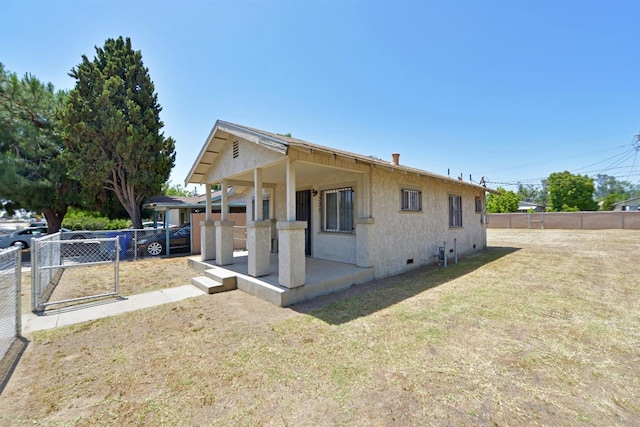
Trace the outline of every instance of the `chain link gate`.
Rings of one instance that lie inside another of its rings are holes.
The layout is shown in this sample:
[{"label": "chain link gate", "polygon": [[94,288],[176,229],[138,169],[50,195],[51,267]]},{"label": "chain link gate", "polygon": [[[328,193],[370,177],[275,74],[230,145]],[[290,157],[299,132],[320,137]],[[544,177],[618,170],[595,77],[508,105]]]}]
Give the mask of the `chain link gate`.
[{"label": "chain link gate", "polygon": [[21,263],[22,247],[18,246],[5,250],[0,249],[0,359],[2,359],[9,349],[16,338],[21,335],[21,304],[20,297]]},{"label": "chain link gate", "polygon": [[[120,241],[119,237],[80,239],[72,237],[64,240],[60,232],[37,239],[32,239],[31,244],[32,298],[32,311],[36,312],[43,311],[46,306],[119,295],[119,279]],[[66,270],[73,268],[83,268],[113,263],[113,291],[55,301],[51,301],[52,294],[59,285]]]}]

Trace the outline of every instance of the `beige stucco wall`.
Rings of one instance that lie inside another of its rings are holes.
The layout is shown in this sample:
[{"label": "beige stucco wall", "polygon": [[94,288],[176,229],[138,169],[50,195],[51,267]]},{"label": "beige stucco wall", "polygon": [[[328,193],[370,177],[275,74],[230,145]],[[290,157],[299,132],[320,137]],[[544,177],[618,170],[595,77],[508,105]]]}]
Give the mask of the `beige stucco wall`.
[{"label": "beige stucco wall", "polygon": [[[312,256],[318,258],[349,263],[355,263],[356,257],[356,233],[323,232],[321,228],[321,191],[349,187],[354,189],[355,200],[362,195],[358,183],[358,173],[338,170],[334,170],[329,173],[298,180],[297,185],[298,190],[314,189],[319,193],[312,197],[311,214],[312,218],[311,239]],[[356,201],[354,217],[358,219],[358,210]]]},{"label": "beige stucco wall", "polygon": [[[212,165],[209,173],[206,178],[206,182],[217,182],[224,178],[228,178],[240,173],[257,168],[263,167],[285,159],[284,155],[238,137],[237,139],[232,139],[230,143],[226,144]],[[238,155],[235,159],[233,156],[233,141],[238,141]]]},{"label": "beige stucco wall", "polygon": [[[357,234],[322,232],[321,227],[321,191],[346,187],[355,188],[355,219],[361,218],[365,195],[364,180],[369,180],[371,195],[365,198],[371,209],[370,216],[375,220],[368,226],[370,247],[370,264],[375,267],[375,276],[381,277],[411,269],[423,264],[437,262],[436,254],[439,246],[446,242],[447,249],[453,249],[454,238],[459,255],[486,248],[486,231],[483,213],[475,213],[475,196],[484,199],[484,190],[471,188],[456,182],[390,171],[383,168],[372,168],[361,165],[341,164],[342,169],[328,169],[325,174],[296,179],[297,191],[313,189],[319,193],[312,198],[312,216],[311,237],[312,257],[356,264]],[[419,212],[401,212],[400,191],[403,187],[422,191],[423,211]],[[449,194],[462,196],[463,227],[450,229],[449,224]],[[285,218],[284,206],[285,190],[284,185],[277,185],[275,197],[280,201],[276,205],[276,218]],[[298,162],[296,168],[305,167]],[[413,263],[406,262],[412,259]]]},{"label": "beige stucco wall", "polygon": [[[483,213],[475,213],[475,196],[484,199],[484,191],[479,188],[473,188],[453,180],[439,179],[391,170],[385,167],[375,167],[335,155],[315,152],[311,150],[289,150],[288,158],[295,163],[296,175],[296,190],[315,190],[318,194],[311,199],[311,241],[312,257],[355,264],[363,253],[362,242],[369,242],[369,250],[366,255],[368,265],[374,266],[376,276],[381,277],[411,269],[423,264],[437,262],[437,250],[445,241],[448,249],[453,248],[455,238],[459,255],[486,247],[486,231]],[[321,228],[321,191],[352,186],[355,195],[354,224],[361,218],[374,218],[358,228],[366,233],[358,249],[357,233],[341,233],[323,232]],[[284,160],[285,156],[241,139],[239,139],[239,157],[233,160],[231,143],[227,145],[212,168],[216,173],[209,176],[209,182],[232,176],[257,167],[263,167]],[[401,212],[400,191],[403,187],[422,191],[422,212]],[[286,221],[286,183],[277,181],[271,197],[276,221]],[[463,227],[449,229],[449,194],[462,196]],[[317,170],[317,166],[309,169],[311,164],[324,166],[316,175],[310,176],[304,171]]]},{"label": "beige stucco wall", "polygon": [[[471,188],[451,181],[393,173],[376,167],[372,174],[372,215],[376,222],[372,225],[370,238],[373,242],[371,249],[377,277],[398,273],[415,267],[419,265],[437,262],[436,255],[439,247],[446,242],[447,252],[453,248],[455,238],[458,255],[486,248],[486,229],[483,223],[483,214],[475,212],[475,196],[480,197],[484,200],[484,190]],[[404,187],[422,191],[422,212],[401,212],[401,191]],[[462,228],[449,228],[449,195],[461,196],[462,204]],[[408,264],[407,260],[413,260],[413,264]]]}]

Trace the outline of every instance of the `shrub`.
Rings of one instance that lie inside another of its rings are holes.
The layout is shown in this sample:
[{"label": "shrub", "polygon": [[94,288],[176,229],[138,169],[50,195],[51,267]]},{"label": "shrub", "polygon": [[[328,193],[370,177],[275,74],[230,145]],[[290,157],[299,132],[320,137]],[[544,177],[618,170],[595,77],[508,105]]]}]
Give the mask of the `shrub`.
[{"label": "shrub", "polygon": [[62,227],[74,230],[117,230],[127,228],[131,225],[130,220],[124,219],[120,219],[110,220],[109,218],[101,216],[96,212],[90,212],[73,209],[69,209],[62,223]]}]

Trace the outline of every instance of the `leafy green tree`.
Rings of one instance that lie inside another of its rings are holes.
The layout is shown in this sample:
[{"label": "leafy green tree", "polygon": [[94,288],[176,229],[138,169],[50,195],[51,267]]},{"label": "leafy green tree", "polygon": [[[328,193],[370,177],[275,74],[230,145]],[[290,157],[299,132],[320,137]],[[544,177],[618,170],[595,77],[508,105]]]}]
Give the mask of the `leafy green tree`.
[{"label": "leafy green tree", "polygon": [[170,181],[163,184],[161,193],[163,196],[180,197],[186,197],[194,195],[194,194],[179,184],[172,184]]},{"label": "leafy green tree", "polygon": [[93,204],[85,204],[84,206],[95,210],[96,211],[112,220],[129,218],[128,212],[126,211],[121,203],[116,196],[114,192],[103,188],[101,192],[93,200]]},{"label": "leafy green tree", "polygon": [[593,211],[598,209],[598,205],[593,198],[594,190],[594,181],[586,175],[574,175],[567,171],[551,173],[548,179],[549,201],[551,210],[556,212],[563,211]]},{"label": "leafy green tree", "polygon": [[95,47],[96,55],[92,61],[84,54],[80,64],[71,71],[70,76],[77,80],[75,87],[69,94],[69,98],[62,116],[65,126],[65,153],[70,175],[83,180],[85,192],[88,196],[99,194],[102,189],[112,191],[128,213],[135,228],[142,228],[141,205],[146,198],[160,193],[162,185],[168,178],[175,161],[175,141],[160,131],[164,126],[159,116],[161,109],[154,86],[142,61],[142,52],[133,50],[130,39],[107,39],[103,48]]},{"label": "leafy green tree", "polygon": [[600,207],[602,211],[610,211],[614,210],[615,206],[614,205],[615,203],[623,201],[627,199],[628,198],[624,196],[619,194],[610,194],[603,197],[601,207]]},{"label": "leafy green tree", "polygon": [[547,179],[543,179],[542,181],[541,179],[541,185],[542,187],[540,193],[540,198],[539,203],[545,206],[549,206],[549,198],[548,181]]},{"label": "leafy green tree", "polygon": [[640,186],[632,184],[631,182],[617,179],[615,177],[604,174],[599,174],[594,178],[595,190],[595,197],[596,201],[602,202],[601,210],[613,210],[615,203],[629,199],[640,195]]},{"label": "leafy green tree", "polygon": [[596,199],[601,199],[607,196],[615,194],[621,195],[626,198],[629,198],[633,185],[627,181],[618,181],[615,177],[604,174],[599,174],[594,178],[595,194]]},{"label": "leafy green tree", "polygon": [[525,201],[535,203],[542,206],[546,206],[548,201],[548,193],[547,184],[546,180],[542,180],[539,185],[531,184],[518,184],[518,189],[516,193],[520,201]]},{"label": "leafy green tree", "polygon": [[21,79],[14,73],[10,73],[0,63],[0,199],[3,199],[3,207],[10,213],[17,209],[43,213],[48,223],[50,233],[58,231],[69,206],[79,203],[80,185],[78,181],[68,178],[66,165],[61,156],[63,145],[59,123],[56,118],[56,114],[62,107],[66,94],[62,91],[55,91],[51,83],[46,84],[28,73]]},{"label": "leafy green tree", "polygon": [[534,185],[530,184],[524,185],[519,183],[518,188],[516,193],[519,199],[525,201],[535,202],[536,198],[538,197],[539,191]]},{"label": "leafy green tree", "polygon": [[488,213],[502,213],[517,212],[519,204],[519,197],[512,191],[500,187],[496,189],[501,193],[498,195],[490,193],[487,197],[486,206]]}]

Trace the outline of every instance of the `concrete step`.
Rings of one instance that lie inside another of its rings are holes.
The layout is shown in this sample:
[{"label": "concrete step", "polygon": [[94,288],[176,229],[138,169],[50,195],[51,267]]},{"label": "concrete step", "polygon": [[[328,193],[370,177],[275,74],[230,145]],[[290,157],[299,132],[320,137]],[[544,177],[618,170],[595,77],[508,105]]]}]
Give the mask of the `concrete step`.
[{"label": "concrete step", "polygon": [[232,290],[237,289],[236,273],[225,269],[217,268],[212,268],[204,271],[204,275],[208,278],[213,280],[221,284],[224,288],[224,290]]},{"label": "concrete step", "polygon": [[212,294],[236,289],[235,280],[231,284],[228,280],[226,284],[218,281],[209,277],[203,276],[199,276],[191,278],[191,283],[195,286],[207,293]]}]

